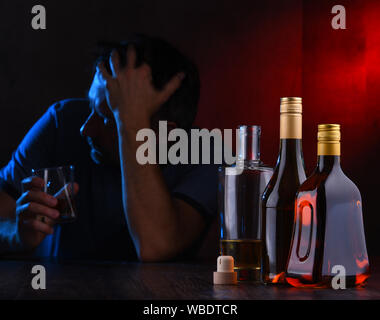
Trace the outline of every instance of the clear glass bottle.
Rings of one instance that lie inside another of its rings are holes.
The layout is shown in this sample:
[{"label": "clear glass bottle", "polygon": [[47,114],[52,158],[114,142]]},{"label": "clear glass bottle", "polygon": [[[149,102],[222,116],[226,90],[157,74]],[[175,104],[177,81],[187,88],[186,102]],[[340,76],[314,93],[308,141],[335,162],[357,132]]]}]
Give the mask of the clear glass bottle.
[{"label": "clear glass bottle", "polygon": [[256,282],[260,281],[261,265],[261,246],[262,242],[261,233],[261,197],[263,192],[273,173],[273,169],[264,165],[260,159],[260,142],[261,126],[238,126],[237,158],[236,165],[229,167],[221,167],[219,170],[219,203],[221,223],[220,254],[233,256],[235,260],[235,271],[237,271],[239,281],[252,281]]},{"label": "clear glass bottle", "polygon": [[287,273],[286,278],[287,282],[296,287],[333,287],[334,276],[345,277],[336,281],[341,285],[343,280],[345,287],[363,286],[369,276],[369,265],[363,224],[361,195],[357,187],[343,172],[340,165],[340,126],[336,124],[318,125],[318,162],[315,171],[300,187],[297,194],[295,205],[295,220],[290,254],[287,266]]}]

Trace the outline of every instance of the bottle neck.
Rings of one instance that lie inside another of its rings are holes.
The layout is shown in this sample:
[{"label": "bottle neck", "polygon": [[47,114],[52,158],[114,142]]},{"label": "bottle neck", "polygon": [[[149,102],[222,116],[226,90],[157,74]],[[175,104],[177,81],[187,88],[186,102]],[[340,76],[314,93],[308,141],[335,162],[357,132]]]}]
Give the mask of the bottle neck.
[{"label": "bottle neck", "polygon": [[238,164],[242,164],[247,165],[254,163],[260,162],[260,138],[261,130],[259,126],[240,126],[238,133],[238,143],[237,147],[238,151],[238,156],[237,160]]},{"label": "bottle neck", "polygon": [[281,100],[280,113],[280,151],[277,165],[282,173],[285,167],[290,168],[295,167],[304,171],[304,165],[302,149],[302,104],[300,100],[293,101],[285,100]]},{"label": "bottle neck", "polygon": [[280,117],[280,139],[302,139],[302,113],[298,112],[281,112]]},{"label": "bottle neck", "polygon": [[294,160],[303,164],[302,140],[303,139],[280,139],[280,145],[279,160],[284,161],[290,161],[294,162]]},{"label": "bottle neck", "polygon": [[289,176],[298,176],[301,184],[306,177],[305,172],[304,162],[302,148],[302,139],[280,139],[280,149],[279,156],[277,162],[275,171],[277,171],[279,177],[284,175]]},{"label": "bottle neck", "polygon": [[318,161],[317,168],[319,172],[329,172],[333,170],[334,169],[340,169],[340,156],[338,155],[318,155]]}]

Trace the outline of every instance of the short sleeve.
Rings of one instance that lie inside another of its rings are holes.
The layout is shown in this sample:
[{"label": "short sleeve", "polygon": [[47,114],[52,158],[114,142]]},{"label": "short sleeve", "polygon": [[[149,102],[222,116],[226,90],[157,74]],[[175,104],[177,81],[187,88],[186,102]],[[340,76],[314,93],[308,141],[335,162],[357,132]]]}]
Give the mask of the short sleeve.
[{"label": "short sleeve", "polygon": [[11,159],[7,165],[0,170],[0,188],[16,199],[21,195],[21,181],[30,175],[33,168],[49,167],[53,160],[54,153],[53,152],[56,139],[56,134],[57,124],[55,110],[55,104],[47,110],[47,111],[34,125],[29,131],[13,154]]},{"label": "short sleeve", "polygon": [[181,178],[179,182],[172,190],[172,195],[186,202],[196,209],[200,213],[209,221],[217,215],[217,198],[218,176],[218,166],[210,164],[211,165],[191,165],[191,169],[186,172]]}]

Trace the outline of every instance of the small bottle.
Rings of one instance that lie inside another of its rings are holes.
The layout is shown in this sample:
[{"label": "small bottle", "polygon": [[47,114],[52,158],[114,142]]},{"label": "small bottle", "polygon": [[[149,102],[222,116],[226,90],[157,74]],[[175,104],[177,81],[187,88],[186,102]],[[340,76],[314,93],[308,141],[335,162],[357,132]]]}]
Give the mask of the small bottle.
[{"label": "small bottle", "polygon": [[238,126],[238,148],[236,165],[229,167],[221,167],[219,170],[219,202],[221,225],[220,254],[232,256],[235,260],[235,264],[234,268],[237,273],[239,281],[248,281],[259,282],[261,270],[261,196],[273,172],[273,169],[264,165],[260,159],[260,138],[261,130],[260,126]]},{"label": "small bottle", "polygon": [[295,205],[295,221],[291,249],[288,263],[286,280],[290,284],[297,287],[334,287],[334,280],[336,285],[347,287],[361,286],[365,284],[369,274],[369,265],[363,225],[361,196],[357,187],[343,172],[340,165],[340,124],[323,124],[318,126],[318,162],[315,171],[299,188]]},{"label": "small bottle", "polygon": [[306,179],[302,147],[302,98],[296,97],[281,98],[280,115],[280,150],[276,166],[272,177],[263,195],[263,199],[262,203],[263,207],[262,231],[263,243],[262,266],[262,282],[267,284],[278,283],[286,283],[285,278],[286,265],[289,252],[292,233],[294,217],[294,204],[296,193],[302,182]]}]

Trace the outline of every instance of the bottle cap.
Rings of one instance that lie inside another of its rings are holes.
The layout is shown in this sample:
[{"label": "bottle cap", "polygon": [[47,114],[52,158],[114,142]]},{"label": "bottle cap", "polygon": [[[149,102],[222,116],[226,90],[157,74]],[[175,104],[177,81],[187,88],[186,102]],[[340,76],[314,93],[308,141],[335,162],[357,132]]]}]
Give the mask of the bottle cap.
[{"label": "bottle cap", "polygon": [[321,124],[319,125],[318,126],[318,141],[321,142],[328,141],[335,142],[339,142],[341,137],[340,130],[340,125],[338,124]]},{"label": "bottle cap", "polygon": [[341,141],[340,124],[319,124],[318,127],[318,148],[317,155],[325,155],[340,156],[340,139]]},{"label": "bottle cap", "polygon": [[217,270],[213,275],[214,284],[236,284],[237,282],[237,274],[234,270],[234,258],[231,256],[219,256],[217,259]]},{"label": "bottle cap", "polygon": [[302,115],[302,98],[300,97],[283,97],[282,99],[281,97],[280,112],[281,113],[301,113]]},{"label": "bottle cap", "polygon": [[281,99],[280,112],[280,139],[302,139],[302,98],[298,97],[285,97]]}]

